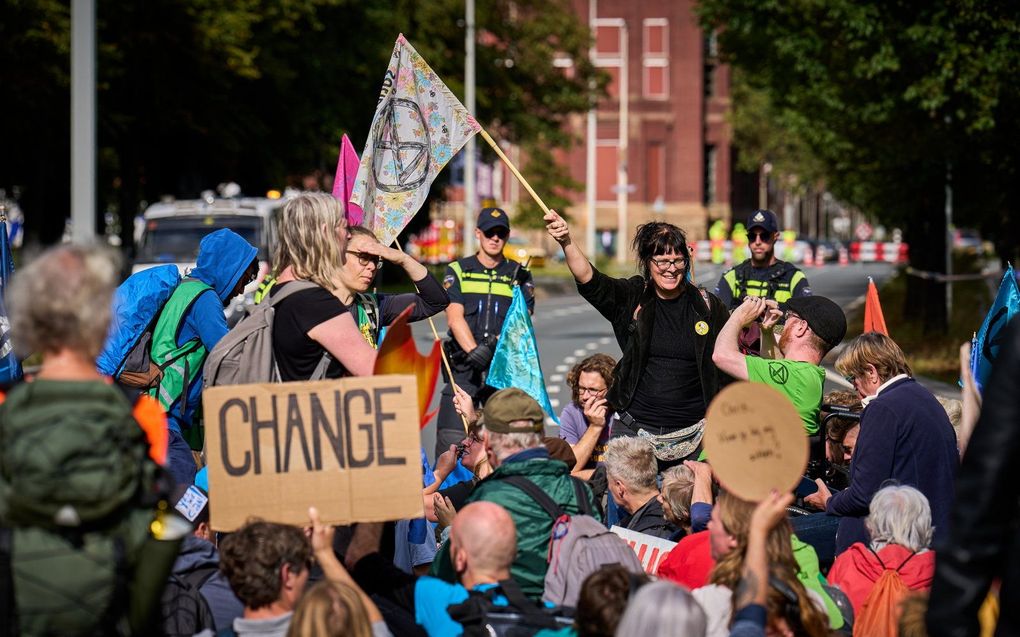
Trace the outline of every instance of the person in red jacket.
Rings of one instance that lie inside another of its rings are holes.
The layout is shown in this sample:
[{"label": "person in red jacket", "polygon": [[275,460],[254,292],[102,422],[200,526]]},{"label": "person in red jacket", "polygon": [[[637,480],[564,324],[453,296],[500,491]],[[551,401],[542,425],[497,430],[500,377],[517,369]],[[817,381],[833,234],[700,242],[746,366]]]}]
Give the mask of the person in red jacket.
[{"label": "person in red jacket", "polygon": [[919,490],[909,486],[888,486],[878,491],[871,501],[869,514],[864,523],[871,537],[869,545],[858,541],[837,557],[828,575],[829,584],[837,586],[849,597],[857,616],[875,584],[886,569],[896,570],[905,586],[913,591],[928,590],[931,586],[935,565],[935,553],[929,549],[933,533],[931,509],[927,499]]}]

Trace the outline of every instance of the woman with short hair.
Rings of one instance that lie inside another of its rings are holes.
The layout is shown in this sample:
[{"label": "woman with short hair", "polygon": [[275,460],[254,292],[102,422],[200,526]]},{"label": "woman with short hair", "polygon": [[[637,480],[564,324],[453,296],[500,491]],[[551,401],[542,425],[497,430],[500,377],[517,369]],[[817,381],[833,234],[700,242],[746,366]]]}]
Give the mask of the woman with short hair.
[{"label": "woman with short hair", "polygon": [[836,559],[828,575],[829,582],[842,590],[850,600],[857,615],[881,575],[888,569],[896,569],[903,584],[912,591],[930,590],[935,564],[935,553],[929,550],[933,534],[931,511],[928,501],[921,492],[910,486],[892,485],[879,490],[872,500],[865,525],[872,538],[868,544],[860,542],[854,544]]},{"label": "woman with short hair", "polygon": [[616,362],[611,356],[597,352],[577,363],[567,375],[566,381],[571,390],[571,402],[560,413],[560,437],[567,441],[575,455],[577,463],[573,473],[583,479],[589,479],[602,458],[610,435],[613,413],[607,402],[606,394],[613,381],[613,372]]},{"label": "woman with short hair", "polygon": [[365,340],[348,308],[332,293],[341,281],[348,231],[342,206],[334,197],[324,193],[305,193],[289,201],[283,209],[279,222],[279,239],[274,266],[278,280],[269,294],[275,308],[273,331],[273,349],[281,380],[290,381],[372,375],[376,352]]},{"label": "woman with short hair", "polygon": [[821,480],[816,480],[818,491],[805,497],[806,503],[840,517],[836,538],[836,556],[855,543],[869,541],[864,522],[874,495],[888,480],[917,487],[929,501],[936,535],[947,531],[954,490],[956,468],[959,462],[956,437],[945,411],[929,390],[912,378],[910,367],[901,349],[891,338],[875,331],[861,335],[850,343],[836,361],[836,368],[853,385],[865,406],[861,416],[860,430],[851,462],[848,488],[834,495]]},{"label": "woman with short hair", "polygon": [[619,637],[628,637],[640,635],[682,635],[686,637],[705,637],[707,625],[705,612],[686,589],[667,581],[657,581],[642,586],[630,599],[617,627],[615,634]]},{"label": "woman with short hair", "polygon": [[567,223],[553,210],[544,217],[550,235],[560,244],[580,294],[611,323],[623,355],[613,372],[614,380],[607,394],[607,402],[617,413],[612,436],[642,436],[652,441],[660,470],[696,456],[700,450],[706,409],[720,387],[720,376],[712,359],[716,337],[728,318],[728,311],[718,298],[696,287],[690,280],[690,253],[684,231],[673,224],[657,221],[638,226],[632,244],[640,274],[629,278],[612,278],[596,270],[572,240]]}]

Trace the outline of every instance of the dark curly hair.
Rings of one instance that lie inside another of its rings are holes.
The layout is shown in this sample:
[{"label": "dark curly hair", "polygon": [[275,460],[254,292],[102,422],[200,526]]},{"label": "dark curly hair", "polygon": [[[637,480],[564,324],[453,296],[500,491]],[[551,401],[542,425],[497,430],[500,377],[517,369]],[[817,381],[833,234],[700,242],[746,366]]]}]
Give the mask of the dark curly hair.
[{"label": "dark curly hair", "polygon": [[638,264],[641,274],[645,279],[649,279],[649,262],[655,256],[671,253],[675,253],[683,256],[685,260],[685,265],[683,269],[683,280],[687,279],[690,269],[690,253],[685,232],[677,226],[666,222],[656,221],[643,224],[638,226],[632,243],[632,247],[637,256]]},{"label": "dark curly hair", "polygon": [[632,573],[619,564],[610,564],[603,567],[589,575],[583,582],[576,608],[574,626],[579,637],[609,637],[613,636],[629,600],[636,590],[650,581],[647,575]]},{"label": "dark curly hair", "polygon": [[256,609],[267,606],[280,598],[281,586],[280,570],[284,564],[290,564],[292,572],[299,573],[308,567],[312,554],[311,547],[302,530],[294,526],[273,523],[255,519],[226,537],[220,545],[220,567],[236,596],[247,608]]},{"label": "dark curly hair", "polygon": [[606,383],[607,388],[612,386],[613,378],[613,371],[616,365],[616,360],[608,355],[600,353],[596,353],[584,359],[575,365],[567,374],[566,381],[571,390],[573,403],[580,405],[579,400],[579,378],[581,373],[592,372],[600,374]]}]

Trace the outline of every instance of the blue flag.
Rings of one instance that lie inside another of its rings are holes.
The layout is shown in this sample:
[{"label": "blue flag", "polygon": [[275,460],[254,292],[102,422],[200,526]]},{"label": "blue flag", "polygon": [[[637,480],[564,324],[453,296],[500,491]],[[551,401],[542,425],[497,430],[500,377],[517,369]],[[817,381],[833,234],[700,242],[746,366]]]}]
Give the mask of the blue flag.
[{"label": "blue flag", "polygon": [[7,287],[14,271],[14,266],[7,229],[6,220],[0,220],[0,264],[0,316],[0,384],[10,384],[22,378],[22,368],[13,350],[13,343],[11,339],[10,323],[3,298],[6,294]]},{"label": "blue flag", "polygon": [[495,352],[488,373],[486,384],[497,389],[516,387],[534,398],[555,423],[560,423],[550,402],[540,363],[537,342],[525,299],[520,286],[514,286],[513,298],[504,322]]},{"label": "blue flag", "polygon": [[1020,291],[1013,268],[1009,264],[1001,282],[994,302],[972,342],[971,365],[971,372],[978,391],[982,391],[989,378],[991,370],[997,356],[1005,329],[1010,320],[1020,312]]}]

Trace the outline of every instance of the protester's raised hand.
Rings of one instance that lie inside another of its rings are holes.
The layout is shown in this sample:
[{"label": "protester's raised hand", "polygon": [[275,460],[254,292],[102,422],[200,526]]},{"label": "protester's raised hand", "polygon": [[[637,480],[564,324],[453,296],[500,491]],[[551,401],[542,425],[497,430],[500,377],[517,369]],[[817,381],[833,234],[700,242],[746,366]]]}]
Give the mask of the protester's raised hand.
[{"label": "protester's raised hand", "polygon": [[570,241],[570,236],[569,227],[565,220],[554,210],[551,210],[545,214],[544,219],[549,235],[560,244],[566,246]]},{"label": "protester's raised hand", "polygon": [[310,507],[308,511],[310,526],[305,528],[305,534],[309,539],[313,548],[313,552],[317,554],[326,551],[332,553],[335,530],[333,526],[322,523],[319,512],[316,507]]},{"label": "protester's raised hand", "polygon": [[463,417],[469,424],[473,424],[477,419],[477,415],[472,397],[458,385],[454,389],[454,393],[453,402],[456,412]]},{"label": "protester's raised hand", "polygon": [[408,258],[407,254],[401,251],[374,241],[364,241],[359,246],[358,251],[365,255],[369,255],[378,257],[390,263],[400,265]]},{"label": "protester's raised hand", "polygon": [[762,329],[770,329],[774,327],[783,316],[783,311],[779,307],[777,302],[768,298],[765,302],[766,308],[764,312],[762,323]]},{"label": "protester's raised hand", "polygon": [[763,314],[767,307],[764,298],[753,296],[748,296],[732,312],[731,317],[739,321],[742,326],[746,326],[750,324]]},{"label": "protester's raised hand", "polygon": [[608,405],[606,397],[592,397],[585,402],[583,412],[589,426],[602,427],[606,426],[606,418],[608,410]]},{"label": "protester's raised hand", "polygon": [[787,516],[787,507],[794,501],[793,493],[783,493],[773,490],[768,496],[757,505],[751,516],[750,525],[751,531],[766,534]]},{"label": "protester's raised hand", "polygon": [[692,460],[686,460],[683,464],[690,469],[691,469],[697,482],[701,482],[707,484],[711,484],[713,477],[712,466],[705,462]]},{"label": "protester's raised hand", "polygon": [[450,445],[449,449],[443,453],[437,458],[434,473],[438,475],[447,476],[453,471],[456,466],[457,458],[456,449],[457,451],[457,445]]},{"label": "protester's raised hand", "polygon": [[440,493],[434,494],[434,500],[433,504],[439,527],[444,528],[450,526],[456,514],[456,510],[450,498]]}]

